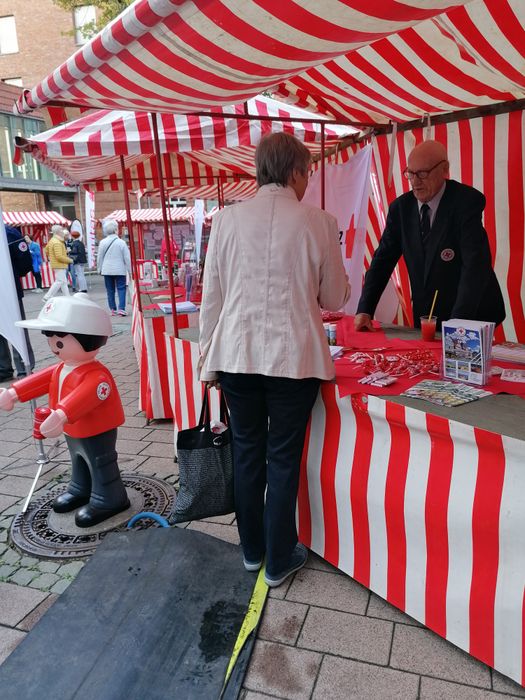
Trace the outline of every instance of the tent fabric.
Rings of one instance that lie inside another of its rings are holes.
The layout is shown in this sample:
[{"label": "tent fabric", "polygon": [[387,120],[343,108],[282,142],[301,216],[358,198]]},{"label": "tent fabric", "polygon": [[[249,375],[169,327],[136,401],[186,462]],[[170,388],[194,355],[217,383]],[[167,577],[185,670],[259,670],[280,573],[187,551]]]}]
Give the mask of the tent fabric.
[{"label": "tent fabric", "polygon": [[[429,133],[423,128],[397,133],[392,182],[388,185],[388,170],[390,154],[390,136],[381,135],[373,139],[375,174],[375,185],[379,191],[383,211],[379,211],[371,198],[369,209],[365,261],[366,270],[383,231],[383,219],[389,204],[396,197],[409,190],[409,182],[402,175],[408,154],[412,148],[426,138],[435,138],[447,146],[451,177],[475,187],[486,195],[484,225],[488,234],[495,271],[501,286],[508,316],[496,332],[497,341],[507,340],[525,342],[525,260],[524,245],[525,233],[525,210],[523,194],[525,185],[525,112],[517,111],[511,113],[454,122],[433,126]],[[411,300],[410,287],[406,268],[401,260],[398,272],[400,288],[404,299]],[[344,161],[353,155],[353,149],[347,149],[337,154],[338,162]],[[410,303],[406,320],[412,322]]]},{"label": "tent fabric", "polygon": [[378,124],[394,121],[405,122],[430,114],[442,113],[525,98],[525,74],[522,69],[525,61],[525,4],[520,0],[475,0],[467,4],[343,56],[283,81],[274,91],[275,97],[335,118]]},{"label": "tent fabric", "polygon": [[[146,209],[134,209],[130,210],[132,223],[163,223],[162,209],[158,208],[148,208]],[[173,222],[178,221],[184,221],[193,222],[194,218],[194,207],[182,207],[172,208],[168,212],[168,220]],[[104,217],[106,219],[113,219],[119,222],[127,222],[126,210],[116,210]]]},{"label": "tent fabric", "polygon": [[465,4],[467,0],[382,0],[380,5],[362,0],[281,0],[137,0],[94,38],[34,88],[25,91],[17,103],[18,112],[25,113],[51,102],[107,109],[186,113],[242,102],[307,69],[403,30],[445,11]]},{"label": "tent fabric", "polygon": [[[187,184],[194,178],[211,185],[218,178],[226,179],[230,173],[254,177],[254,150],[262,135],[275,131],[287,130],[306,144],[312,154],[320,155],[321,125],[301,121],[308,113],[261,96],[247,102],[248,113],[264,119],[254,120],[231,118],[228,114],[244,114],[243,106],[231,106],[220,110],[225,117],[161,114],[158,120],[160,152],[165,156],[164,169],[168,185],[178,182]],[[131,180],[140,182],[138,187],[146,189],[153,186],[147,179],[157,180],[155,159],[150,156],[155,152],[151,113],[99,110],[72,122],[36,135],[29,140],[17,139],[18,148],[27,152],[70,184],[90,183],[120,172],[121,166],[120,156],[124,156]],[[325,143],[327,147],[334,146],[342,136],[351,133],[355,129],[326,126],[325,131]],[[266,121],[264,117],[298,119],[294,122]]]},{"label": "tent fabric", "polygon": [[70,226],[71,222],[60,214],[56,212],[52,211],[47,212],[43,211],[28,211],[10,212],[4,211],[3,216],[4,222],[9,225],[15,226],[38,225],[42,225],[46,226],[56,224],[60,224],[66,226]]}]

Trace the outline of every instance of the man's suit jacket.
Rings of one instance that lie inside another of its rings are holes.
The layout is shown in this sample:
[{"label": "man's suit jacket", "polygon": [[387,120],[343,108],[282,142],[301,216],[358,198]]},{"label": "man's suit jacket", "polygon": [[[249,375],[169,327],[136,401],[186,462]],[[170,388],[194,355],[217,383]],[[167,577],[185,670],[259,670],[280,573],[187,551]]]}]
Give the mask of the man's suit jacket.
[{"label": "man's suit jacket", "polygon": [[412,192],[401,195],[390,206],[385,229],[366,276],[357,311],[373,315],[382,293],[401,255],[403,255],[409,272],[415,325],[419,326],[420,316],[429,314],[435,290],[439,290],[434,314],[438,316],[438,322],[452,318],[492,321],[499,325],[505,317],[504,302],[498,282],[492,267],[491,256],[487,234],[482,224],[482,213],[485,206],[485,196],[476,189],[452,180],[447,180],[445,189],[435,216],[426,250],[424,251],[421,237],[418,203]]}]

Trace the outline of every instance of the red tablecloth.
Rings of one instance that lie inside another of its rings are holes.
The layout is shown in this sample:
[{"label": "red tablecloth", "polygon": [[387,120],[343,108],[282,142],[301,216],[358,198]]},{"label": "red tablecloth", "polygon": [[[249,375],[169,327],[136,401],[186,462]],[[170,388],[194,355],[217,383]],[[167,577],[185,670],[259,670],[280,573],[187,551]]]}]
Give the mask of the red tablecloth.
[{"label": "red tablecloth", "polygon": [[[435,379],[440,379],[440,375],[427,373],[417,375],[413,377],[398,377],[395,383],[385,387],[375,387],[368,384],[363,384],[358,382],[364,375],[362,368],[348,359],[355,352],[370,352],[374,350],[399,351],[416,350],[420,349],[429,350],[434,354],[438,363],[441,359],[442,345],[440,340],[428,342],[419,339],[407,340],[392,338],[388,338],[378,323],[374,321],[375,330],[366,332],[356,332],[353,327],[353,317],[347,316],[337,322],[337,343],[345,348],[345,356],[335,361],[336,381],[341,397],[357,393],[364,393],[378,396],[399,395],[422,380]],[[489,383],[482,388],[493,393],[505,393],[525,397],[525,383],[502,381],[499,376],[492,376]],[[525,366],[497,361],[493,365],[505,368],[521,368],[525,370]]]}]

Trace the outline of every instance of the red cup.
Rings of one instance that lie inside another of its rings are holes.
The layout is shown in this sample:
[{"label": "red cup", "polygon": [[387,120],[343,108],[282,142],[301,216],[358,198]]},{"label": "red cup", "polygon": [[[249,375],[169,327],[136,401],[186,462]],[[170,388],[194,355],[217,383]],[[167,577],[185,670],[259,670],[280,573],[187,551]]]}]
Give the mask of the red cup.
[{"label": "red cup", "polygon": [[51,410],[47,405],[42,407],[37,407],[34,412],[33,438],[40,440],[46,438],[40,431],[40,427],[44,420],[51,414]]},{"label": "red cup", "polygon": [[437,317],[435,316],[430,317],[426,316],[420,317],[421,331],[421,337],[423,341],[433,341],[435,338]]}]

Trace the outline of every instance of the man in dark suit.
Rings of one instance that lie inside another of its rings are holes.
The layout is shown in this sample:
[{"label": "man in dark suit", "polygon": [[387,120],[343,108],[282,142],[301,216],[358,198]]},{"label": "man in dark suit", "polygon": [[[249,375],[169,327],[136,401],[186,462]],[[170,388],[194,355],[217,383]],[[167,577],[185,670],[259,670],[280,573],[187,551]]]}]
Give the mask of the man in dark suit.
[{"label": "man in dark suit", "polygon": [[449,167],[446,150],[441,143],[429,140],[417,145],[409,155],[404,175],[410,180],[412,191],[395,199],[390,206],[385,229],[366,276],[355,319],[355,330],[372,330],[371,320],[384,289],[401,255],[403,255],[408,269],[411,285],[414,325],[419,327],[421,316],[430,314],[434,292],[439,290],[433,314],[437,316],[438,324],[451,318],[492,321],[499,325],[505,318],[504,302],[498,282],[492,267],[491,256],[487,234],[482,224],[482,213],[485,206],[485,196],[474,188],[448,179]]}]

